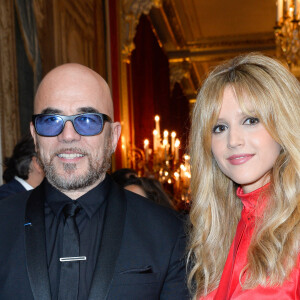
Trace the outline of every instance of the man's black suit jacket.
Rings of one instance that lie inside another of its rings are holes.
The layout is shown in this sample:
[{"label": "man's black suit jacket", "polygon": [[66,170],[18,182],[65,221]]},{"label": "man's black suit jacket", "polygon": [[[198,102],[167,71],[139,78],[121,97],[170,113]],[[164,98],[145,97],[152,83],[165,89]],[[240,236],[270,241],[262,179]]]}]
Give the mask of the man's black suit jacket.
[{"label": "man's black suit jacket", "polygon": [[0,186],[0,200],[8,197],[14,194],[15,194],[27,191],[26,190],[21,183],[16,180],[17,179],[13,179],[7,183]]},{"label": "man's black suit jacket", "polygon": [[[171,210],[161,207],[133,193],[124,190],[112,181],[108,202],[101,243],[98,259],[88,300],[104,299],[115,300],[145,300],[164,299],[181,300],[188,299],[186,285],[185,266],[184,262],[185,238],[182,223]],[[29,192],[16,195],[0,201],[0,300],[51,300],[46,255],[43,187],[43,183],[37,188]]]}]

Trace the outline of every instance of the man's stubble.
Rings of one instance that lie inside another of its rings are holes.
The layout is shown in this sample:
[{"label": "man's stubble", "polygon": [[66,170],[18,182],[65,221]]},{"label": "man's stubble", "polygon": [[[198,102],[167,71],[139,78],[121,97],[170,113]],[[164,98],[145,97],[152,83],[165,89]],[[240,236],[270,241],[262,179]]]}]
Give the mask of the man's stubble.
[{"label": "man's stubble", "polygon": [[71,150],[78,151],[81,153],[83,153],[88,160],[88,168],[86,173],[79,175],[75,176],[74,174],[78,168],[75,163],[63,163],[63,168],[65,173],[64,177],[58,173],[56,168],[53,162],[58,153],[51,154],[50,159],[41,156],[40,147],[38,140],[36,145],[37,149],[37,156],[42,167],[45,173],[47,180],[55,187],[59,190],[63,192],[64,191],[79,190],[84,189],[92,185],[96,182],[102,177],[104,178],[105,174],[111,165],[111,156],[113,152],[112,147],[111,138],[109,134],[104,149],[104,154],[102,162],[96,159],[91,157],[89,153],[86,152],[79,148],[69,147],[63,150]]}]

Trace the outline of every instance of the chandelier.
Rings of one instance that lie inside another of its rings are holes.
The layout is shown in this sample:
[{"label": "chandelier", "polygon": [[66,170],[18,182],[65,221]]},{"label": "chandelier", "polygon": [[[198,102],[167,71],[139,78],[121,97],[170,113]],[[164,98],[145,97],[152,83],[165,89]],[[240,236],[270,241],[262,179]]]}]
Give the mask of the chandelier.
[{"label": "chandelier", "polygon": [[276,15],[275,35],[276,49],[276,56],[280,59],[286,61],[290,68],[298,73],[300,68],[300,29],[299,18],[300,0],[277,0],[276,7],[277,8]]},{"label": "chandelier", "polygon": [[176,132],[172,130],[171,134],[168,130],[164,130],[161,135],[160,124],[160,118],[157,114],[154,119],[155,123],[155,129],[153,130],[152,147],[150,147],[150,139],[144,139],[144,149],[141,149],[134,147],[130,149],[128,158],[130,166],[136,170],[140,176],[153,177],[159,180],[162,184],[173,196],[173,200],[178,203],[182,202],[188,204],[190,200],[190,190],[189,188],[191,175],[189,162],[190,158],[187,154],[180,156],[180,140],[176,136]]}]

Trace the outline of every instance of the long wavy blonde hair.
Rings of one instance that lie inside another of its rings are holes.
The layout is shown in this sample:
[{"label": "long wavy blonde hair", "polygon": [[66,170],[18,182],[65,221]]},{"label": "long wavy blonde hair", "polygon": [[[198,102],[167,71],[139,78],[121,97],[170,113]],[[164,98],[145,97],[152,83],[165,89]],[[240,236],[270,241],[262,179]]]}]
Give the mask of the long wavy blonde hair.
[{"label": "long wavy blonde hair", "polygon": [[235,91],[242,110],[246,111],[245,98],[251,101],[255,114],[260,120],[274,140],[281,145],[282,150],[271,171],[271,196],[266,210],[262,219],[256,226],[247,255],[247,266],[243,271],[246,278],[242,284],[244,288],[253,288],[258,285],[269,286],[281,284],[289,275],[296,263],[300,248],[300,130],[300,86],[298,81],[287,69],[274,59],[258,54],[250,54],[234,58],[228,62],[215,68],[204,82],[197,98],[192,117],[192,125],[190,137],[190,149],[192,172],[191,186],[192,204],[190,215],[191,225],[188,260],[190,265],[189,286],[192,291],[193,299],[207,294],[217,288],[241,213],[242,205],[236,194],[237,185],[222,173],[215,161],[211,151],[211,139],[212,129],[218,119],[225,87],[229,85],[233,87]]}]

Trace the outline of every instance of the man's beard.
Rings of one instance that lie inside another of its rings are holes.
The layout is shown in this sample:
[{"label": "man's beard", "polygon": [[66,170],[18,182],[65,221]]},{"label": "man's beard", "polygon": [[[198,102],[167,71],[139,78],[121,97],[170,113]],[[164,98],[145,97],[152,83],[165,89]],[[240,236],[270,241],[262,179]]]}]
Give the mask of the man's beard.
[{"label": "man's beard", "polygon": [[[96,182],[102,177],[104,178],[106,171],[110,168],[111,164],[111,156],[113,152],[111,145],[111,139],[109,138],[106,143],[104,150],[104,156],[101,164],[97,159],[94,159],[86,152],[79,148],[63,148],[57,153],[51,155],[50,159],[45,159],[47,158],[41,156],[38,141],[37,144],[37,154],[39,161],[41,165],[44,170],[47,180],[55,187],[59,190],[62,191],[78,190],[86,188],[92,185]],[[65,175],[60,175],[52,161],[58,156],[56,155],[65,151],[73,151],[78,153],[84,154],[88,161],[88,165],[87,172],[83,174],[75,176],[74,174],[78,167],[77,167],[75,163],[63,163],[63,168]]]}]

